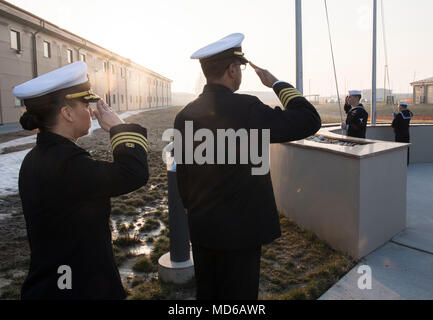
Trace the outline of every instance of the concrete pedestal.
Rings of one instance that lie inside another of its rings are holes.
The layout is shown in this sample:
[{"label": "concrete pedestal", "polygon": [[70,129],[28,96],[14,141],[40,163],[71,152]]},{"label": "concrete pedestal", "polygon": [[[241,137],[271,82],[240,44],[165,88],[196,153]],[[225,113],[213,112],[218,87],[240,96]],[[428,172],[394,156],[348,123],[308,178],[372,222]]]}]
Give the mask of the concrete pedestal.
[{"label": "concrete pedestal", "polygon": [[185,284],[193,278],[194,274],[194,268],[192,252],[190,254],[190,260],[183,262],[175,262],[171,261],[170,257],[170,253],[165,254],[159,259],[158,270],[160,278],[165,282],[169,282],[177,284]]},{"label": "concrete pedestal", "polygon": [[315,233],[320,239],[324,240],[335,249],[348,253],[355,259],[360,259],[384,244],[406,227],[407,149],[409,145],[377,141],[352,139],[363,144],[353,147],[322,144],[305,140],[294,143],[271,145],[271,171],[276,201],[279,211],[302,227]]}]

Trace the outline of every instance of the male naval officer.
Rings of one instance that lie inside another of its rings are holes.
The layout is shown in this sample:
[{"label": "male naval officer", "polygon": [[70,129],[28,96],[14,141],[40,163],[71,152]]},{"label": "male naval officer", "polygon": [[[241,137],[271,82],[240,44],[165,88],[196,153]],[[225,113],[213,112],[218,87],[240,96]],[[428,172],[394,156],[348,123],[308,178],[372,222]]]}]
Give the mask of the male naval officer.
[{"label": "male naval officer", "polygon": [[[250,160],[247,164],[178,164],[177,173],[179,191],[188,215],[189,226],[195,266],[195,274],[197,286],[197,299],[202,300],[222,299],[237,300],[256,300],[258,297],[261,245],[270,243],[281,236],[279,220],[269,171],[266,175],[252,175],[251,170],[253,165]],[[278,80],[269,72],[250,63],[264,85],[274,90],[283,105],[274,109],[264,104],[255,96],[235,94],[241,85],[243,68],[249,63],[241,49],[244,34],[232,34],[199,50],[192,55],[191,59],[199,59],[207,82],[201,95],[178,113],[174,127],[182,133],[183,143],[187,139],[185,132],[186,122],[192,121],[194,130],[208,129],[214,133],[219,129],[249,130],[256,129],[262,133],[266,128],[270,133],[270,143],[283,143],[308,137],[316,133],[321,127],[321,119],[315,108],[290,84]],[[185,157],[185,143],[182,144],[182,152]],[[214,159],[221,150],[215,149]],[[239,142],[236,148],[239,155]]]},{"label": "male naval officer", "polygon": [[362,95],[361,91],[354,90],[349,92],[349,94],[346,98],[344,109],[347,115],[346,124],[342,123],[342,129],[345,129],[347,131],[347,135],[351,137],[361,138],[365,139],[368,120],[369,115],[368,114],[364,107],[360,102]]},{"label": "male naval officer", "polygon": [[[408,109],[408,102],[402,100],[399,105],[399,114],[393,113],[394,119],[392,125],[393,130],[394,128],[395,137],[395,141],[401,143],[410,143],[410,132],[409,134],[410,123],[413,117],[413,113]],[[409,149],[408,150],[408,156],[407,160],[409,165]]]}]

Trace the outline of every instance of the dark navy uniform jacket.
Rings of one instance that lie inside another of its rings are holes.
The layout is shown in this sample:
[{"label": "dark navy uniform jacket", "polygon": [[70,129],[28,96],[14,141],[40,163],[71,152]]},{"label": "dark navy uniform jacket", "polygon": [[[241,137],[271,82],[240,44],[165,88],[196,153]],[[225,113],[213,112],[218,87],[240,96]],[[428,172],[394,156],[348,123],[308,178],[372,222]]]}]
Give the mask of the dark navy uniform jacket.
[{"label": "dark navy uniform jacket", "polygon": [[369,115],[362,104],[354,108],[346,104],[344,108],[347,114],[346,127],[347,132],[348,136],[352,137],[361,138],[366,138],[366,134],[368,119]]},{"label": "dark navy uniform jacket", "polygon": [[[22,201],[31,253],[30,271],[21,291],[22,299],[124,299],[126,295],[113,256],[111,233],[109,223],[111,209],[110,198],[131,192],[146,184],[148,177],[146,129],[134,124],[123,124],[112,128],[110,133],[114,159],[112,163],[93,160],[87,152],[68,139],[50,132],[38,133],[37,146],[24,158],[19,177],[19,190]],[[70,266],[72,273],[72,290],[59,290],[58,281],[62,274],[58,274],[58,268],[63,265]]]},{"label": "dark navy uniform jacket", "polygon": [[410,110],[406,109],[408,110],[403,110],[403,111],[396,115],[393,121],[392,126],[394,129],[396,142],[406,143],[410,143],[410,132],[409,134],[410,122],[413,118],[413,114]]},{"label": "dark navy uniform jacket", "polygon": [[[178,187],[184,206],[187,210],[190,232],[191,244],[211,249],[222,250],[238,250],[256,247],[273,241],[281,235],[279,221],[270,174],[262,175],[252,175],[251,171],[253,163],[239,164],[239,156],[237,164],[178,164],[177,169]],[[315,108],[295,89],[289,84],[280,82],[274,86],[274,90],[284,105],[284,110],[279,107],[274,109],[264,104],[255,96],[236,94],[225,86],[214,84],[206,85],[202,94],[182,110],[176,117],[175,128],[181,131],[185,140],[185,121],[193,121],[194,132],[200,129],[210,129],[215,135],[218,129],[248,130],[255,129],[270,129],[270,143],[283,143],[303,139],[316,133],[321,128],[321,119]],[[185,142],[181,149],[185,152]],[[238,143],[238,157],[240,144]]]}]

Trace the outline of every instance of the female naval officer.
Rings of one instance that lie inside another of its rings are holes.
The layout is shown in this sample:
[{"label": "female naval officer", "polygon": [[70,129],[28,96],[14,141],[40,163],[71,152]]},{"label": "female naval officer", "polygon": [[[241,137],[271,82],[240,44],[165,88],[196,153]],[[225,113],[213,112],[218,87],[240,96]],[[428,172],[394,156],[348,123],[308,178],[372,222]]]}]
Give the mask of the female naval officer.
[{"label": "female naval officer", "polygon": [[[112,242],[109,220],[111,211],[110,198],[131,192],[146,184],[148,179],[147,148],[147,130],[136,124],[125,124],[110,107],[92,92],[87,76],[87,65],[82,62],[77,62],[34,79],[14,88],[14,96],[23,100],[27,110],[19,120],[25,130],[39,129],[36,147],[28,153],[22,164],[19,176],[19,191],[22,202],[31,252],[30,270],[21,291],[21,299],[72,299],[76,300],[99,299],[124,299],[126,295],[113,257]],[[110,133],[114,162],[94,161],[89,153],[76,145],[77,139],[88,134],[91,126],[93,113],[103,129]],[[97,101],[97,110],[93,111],[88,105]]]}]

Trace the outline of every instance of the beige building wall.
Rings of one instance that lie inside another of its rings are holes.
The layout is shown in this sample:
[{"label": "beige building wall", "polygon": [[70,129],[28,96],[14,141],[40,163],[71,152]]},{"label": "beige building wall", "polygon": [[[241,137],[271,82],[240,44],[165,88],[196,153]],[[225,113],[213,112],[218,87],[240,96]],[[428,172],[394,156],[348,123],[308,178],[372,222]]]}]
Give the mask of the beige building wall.
[{"label": "beige building wall", "polygon": [[[37,67],[37,75],[41,75],[68,64],[68,49],[72,54],[72,62],[84,60],[88,66],[89,79],[95,92],[109,102],[116,111],[135,110],[159,106],[167,106],[171,104],[171,80],[131,61],[54,25],[34,15],[8,3],[0,0],[0,124],[16,123],[24,110],[21,102],[16,100],[12,93],[13,87],[33,78]],[[19,33],[20,50],[11,49],[11,30]],[[49,55],[44,54],[44,42],[49,48]]]},{"label": "beige building wall", "polygon": [[433,85],[428,85],[427,88],[427,104],[433,104]]},{"label": "beige building wall", "polygon": [[414,90],[413,88],[414,94],[414,104],[433,104],[433,84],[429,84],[428,83],[424,84],[414,85]]}]

